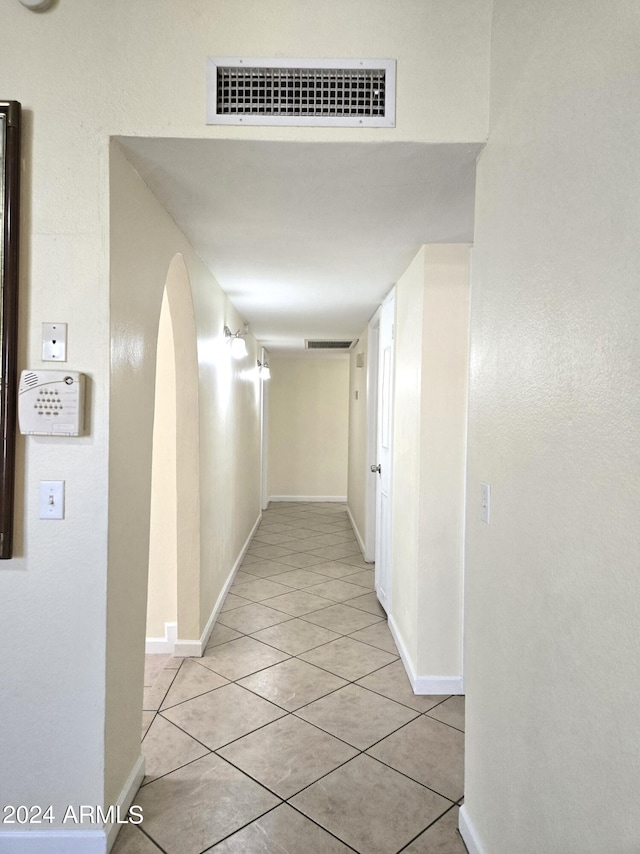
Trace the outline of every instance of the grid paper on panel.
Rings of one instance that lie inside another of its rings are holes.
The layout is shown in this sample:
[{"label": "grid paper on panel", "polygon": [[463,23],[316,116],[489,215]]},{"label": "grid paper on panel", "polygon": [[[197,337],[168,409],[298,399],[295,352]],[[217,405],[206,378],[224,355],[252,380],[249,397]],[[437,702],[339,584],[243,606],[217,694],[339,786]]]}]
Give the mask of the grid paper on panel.
[{"label": "grid paper on panel", "polygon": [[326,69],[320,68],[222,67],[217,68],[217,112],[221,115],[307,116],[330,117],[385,117],[386,69]]}]

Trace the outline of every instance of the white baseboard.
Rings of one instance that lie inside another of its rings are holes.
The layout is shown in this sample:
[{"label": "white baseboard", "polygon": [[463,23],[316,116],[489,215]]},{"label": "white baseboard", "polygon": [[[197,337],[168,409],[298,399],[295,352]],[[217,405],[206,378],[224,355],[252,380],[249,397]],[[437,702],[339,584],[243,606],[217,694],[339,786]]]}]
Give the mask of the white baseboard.
[{"label": "white baseboard", "polygon": [[103,854],[107,851],[106,834],[103,829],[89,830],[52,829],[44,831],[0,831],[0,854]]},{"label": "white baseboard", "polygon": [[[118,832],[123,825],[116,823],[109,823],[103,828],[73,830],[68,827],[59,827],[46,830],[0,831],[0,854],[107,854],[115,842]],[[115,813],[124,820],[144,777],[145,767],[144,756],[139,756],[118,798]],[[103,807],[105,814],[110,805]]]},{"label": "white baseboard", "polygon": [[[117,801],[118,812],[120,816],[126,816],[127,812],[132,804],[137,793],[144,778],[145,772],[145,758],[142,754],[137,760],[129,775],[122,789]],[[116,823],[108,823],[105,827],[107,839],[107,852],[110,851],[122,826]]]},{"label": "white baseboard", "polygon": [[459,827],[460,833],[468,850],[469,854],[485,854],[485,849],[480,840],[476,830],[469,816],[465,805],[461,805],[459,812]]},{"label": "white baseboard", "polygon": [[145,654],[174,654],[176,640],[177,640],[177,622],[164,622],[165,632],[164,637],[160,638],[146,638],[145,645]]},{"label": "white baseboard", "polygon": [[365,551],[366,551],[364,541],[358,529],[349,507],[347,506],[347,515],[364,559],[366,560]]},{"label": "white baseboard", "polygon": [[321,496],[283,495],[273,495],[268,497],[269,502],[299,502],[303,503],[314,502],[325,502],[346,503],[347,499],[347,496]]},{"label": "white baseboard", "polygon": [[260,513],[233,566],[216,602],[202,634],[199,640],[177,639],[175,645],[175,656],[182,657],[202,657],[206,648],[208,641],[232,583],[236,573],[243,561],[252,539],[262,519],[262,514]]},{"label": "white baseboard", "polygon": [[463,676],[443,676],[417,675],[414,666],[403,639],[392,615],[388,615],[388,625],[415,695],[452,695],[464,693]]}]

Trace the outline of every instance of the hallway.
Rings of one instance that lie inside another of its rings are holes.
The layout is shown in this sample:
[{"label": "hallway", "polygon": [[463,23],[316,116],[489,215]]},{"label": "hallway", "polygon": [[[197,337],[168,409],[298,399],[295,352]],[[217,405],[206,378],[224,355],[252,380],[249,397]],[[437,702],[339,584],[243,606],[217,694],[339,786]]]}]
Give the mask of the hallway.
[{"label": "hallway", "polygon": [[143,742],[147,776],[134,801],[145,812],[142,826],[124,826],[112,854],[202,854],[206,852],[277,852],[390,854],[394,852],[464,854],[465,848],[457,831],[458,806],[463,796],[464,699],[460,697],[414,696],[373,589],[373,569],[363,561],[343,504],[280,504],[266,511],[232,587],[203,659],[172,659],[165,656],[147,656]]}]

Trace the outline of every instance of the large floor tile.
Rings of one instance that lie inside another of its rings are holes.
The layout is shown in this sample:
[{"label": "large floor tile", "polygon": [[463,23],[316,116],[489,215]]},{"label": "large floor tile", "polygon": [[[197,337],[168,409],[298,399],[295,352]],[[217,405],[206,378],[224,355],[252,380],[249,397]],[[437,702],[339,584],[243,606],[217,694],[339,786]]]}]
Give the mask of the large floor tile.
[{"label": "large floor tile", "polygon": [[325,562],[325,559],[317,555],[313,555],[299,552],[288,554],[279,559],[281,563],[294,568],[300,568],[311,567],[317,564],[321,564]]},{"label": "large floor tile", "polygon": [[328,561],[313,566],[313,572],[327,577],[336,578],[346,578],[348,581],[348,576],[358,573],[360,570],[356,567],[337,561]]},{"label": "large floor tile", "polygon": [[291,533],[273,532],[269,532],[265,530],[259,530],[254,537],[252,542],[255,544],[276,545],[283,545],[291,540]]},{"label": "large floor tile", "polygon": [[457,801],[464,795],[464,734],[449,726],[422,715],[401,729],[386,738],[368,751],[371,755],[410,777],[453,801]]},{"label": "large floor tile", "polygon": [[234,587],[234,594],[252,602],[259,602],[284,593],[290,592],[290,588],[282,584],[275,582],[270,578],[252,578],[252,580],[243,582]]},{"label": "large floor tile", "polygon": [[283,566],[282,569],[286,571],[279,575],[274,577],[273,580],[292,588],[303,589],[316,584],[320,583],[325,580],[324,576],[317,574],[314,570],[300,569],[289,569]]},{"label": "large floor tile", "polygon": [[386,613],[378,601],[377,596],[375,592],[370,592],[350,600],[348,605],[382,617],[387,617]]},{"label": "large floor tile", "polygon": [[468,854],[458,829],[458,807],[454,807],[424,832],[406,848],[403,850],[403,854],[441,854]]},{"label": "large floor tile", "polygon": [[298,710],[295,714],[363,751],[416,717],[416,712],[387,699],[354,685],[348,685]]},{"label": "large floor tile", "polygon": [[[261,559],[254,556],[247,556],[242,566],[243,575],[251,575],[255,577],[271,578],[285,572],[291,568],[283,564],[278,561]],[[248,559],[252,562],[247,563]]]},{"label": "large floor tile", "polygon": [[295,590],[268,600],[269,607],[274,608],[292,616],[300,616],[320,609],[332,605],[331,599],[324,598],[308,590]]},{"label": "large floor tile", "polygon": [[136,826],[131,824],[127,824],[122,826],[115,843],[111,850],[111,854],[162,854],[161,850]]},{"label": "large floor tile", "polygon": [[294,797],[291,804],[362,854],[387,854],[398,851],[449,807],[450,803],[436,794],[366,756],[358,756]]},{"label": "large floor tile", "polygon": [[231,586],[231,590],[234,590],[239,585],[248,581],[255,580],[255,577],[251,575],[247,572],[241,569],[236,574],[234,578],[233,584]]},{"label": "large floor tile", "polygon": [[143,711],[142,716],[142,729],[141,738],[143,738],[147,732],[156,714],[156,711]]},{"label": "large floor tile", "polygon": [[228,682],[228,680],[196,660],[192,659],[185,659],[172,684],[161,706],[162,710],[220,687]]},{"label": "large floor tile", "polygon": [[360,570],[348,577],[349,583],[357,584],[369,590],[374,590],[375,586],[375,572],[370,569],[365,570]]},{"label": "large floor tile", "polygon": [[160,715],[156,715],[142,743],[142,752],[145,757],[145,784],[209,753],[209,750]]},{"label": "large floor tile", "polygon": [[242,679],[239,684],[289,711],[293,711],[331,693],[346,684],[345,680],[298,659],[293,658]]},{"label": "large floor tile", "polygon": [[225,598],[224,604],[220,610],[222,612],[232,610],[241,606],[251,604],[251,600],[229,592]]},{"label": "large floor tile", "polygon": [[347,634],[381,621],[383,618],[378,615],[371,614],[346,604],[336,604],[317,612],[305,615],[304,620],[324,627],[341,634]]},{"label": "large floor tile", "polygon": [[152,687],[160,674],[169,660],[170,655],[166,654],[145,654],[144,679],[144,687]]},{"label": "large floor tile", "polygon": [[221,688],[171,708],[161,713],[167,719],[212,750],[216,749],[284,715],[282,709],[235,684],[230,684]]},{"label": "large floor tile", "polygon": [[398,660],[358,680],[357,684],[412,708],[420,712],[425,712],[441,703],[443,699],[442,695],[415,695],[413,691],[403,664]]},{"label": "large floor tile", "polygon": [[143,711],[157,711],[160,707],[172,683],[176,676],[176,670],[163,669],[156,678],[153,686],[148,688],[144,688],[143,695]]},{"label": "large floor tile", "polygon": [[328,629],[300,619],[293,619],[257,632],[253,636],[254,638],[292,655],[296,655],[338,638],[339,634]]},{"label": "large floor tile", "polygon": [[351,544],[355,543],[355,539],[352,534],[345,531],[330,533],[318,533],[316,536],[308,538],[306,541],[310,549],[325,546],[341,545],[347,543]]},{"label": "large floor tile", "polygon": [[203,657],[198,660],[200,664],[233,681],[281,661],[287,658],[287,654],[266,645],[249,637],[241,637],[235,640],[207,649]]},{"label": "large floor tile", "polygon": [[[352,850],[336,839],[317,825],[286,804],[281,805],[227,839],[204,854],[286,854],[341,854],[352,854]],[[120,854],[138,854],[133,851]]]},{"label": "large floor tile", "polygon": [[365,628],[359,630],[350,634],[352,639],[369,644],[392,654],[397,655],[398,651],[386,621],[381,621]]},{"label": "large floor tile", "polygon": [[354,598],[363,595],[366,589],[360,585],[352,584],[349,578],[345,579],[334,579],[323,581],[313,587],[312,591],[317,595],[322,596],[336,602],[340,602]]},{"label": "large floor tile", "polygon": [[216,755],[211,754],[151,783],[140,790],[135,802],[143,808],[145,832],[168,854],[198,854],[258,817],[279,803],[279,799]]},{"label": "large floor tile", "polygon": [[428,713],[430,717],[450,725],[464,732],[465,726],[465,700],[464,696],[452,696],[439,705],[432,708]]},{"label": "large floor tile", "polygon": [[251,633],[286,620],[290,617],[281,611],[269,607],[265,604],[257,603],[241,607],[228,612],[221,613],[217,622],[246,634]]},{"label": "large floor tile", "polygon": [[362,570],[375,570],[375,565],[371,563],[366,562],[360,552],[356,554],[350,555],[342,559],[344,563],[350,564]]},{"label": "large floor tile", "polygon": [[327,670],[350,681],[358,679],[367,674],[388,664],[397,657],[384,651],[346,637],[342,637],[325,645],[301,654],[300,658]]},{"label": "large floor tile", "polygon": [[285,800],[356,755],[357,751],[343,742],[294,716],[290,715],[266,726],[218,751],[221,756]]},{"label": "large floor tile", "polygon": [[242,636],[240,632],[223,625],[217,621],[207,643],[207,649],[211,647],[217,646]]},{"label": "large floor tile", "polygon": [[288,554],[290,554],[290,550],[284,547],[275,545],[261,545],[257,544],[253,545],[249,548],[248,553],[266,559],[276,559]]},{"label": "large floor tile", "polygon": [[351,545],[325,546],[313,550],[309,552],[310,554],[317,555],[328,561],[331,560],[341,560],[348,557],[352,557],[360,553],[359,546],[355,543]]}]

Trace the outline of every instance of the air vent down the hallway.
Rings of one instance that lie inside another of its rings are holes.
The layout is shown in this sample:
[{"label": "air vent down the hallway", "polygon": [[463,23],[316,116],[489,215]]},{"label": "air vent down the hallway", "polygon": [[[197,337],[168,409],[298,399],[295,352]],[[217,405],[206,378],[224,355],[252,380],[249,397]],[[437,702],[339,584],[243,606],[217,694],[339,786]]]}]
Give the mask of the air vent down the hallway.
[{"label": "air vent down the hallway", "polygon": [[353,343],[353,340],[336,340],[318,339],[314,340],[310,339],[305,339],[305,348],[309,350],[323,349],[342,350],[349,350]]},{"label": "air vent down the hallway", "polygon": [[224,58],[209,58],[207,75],[208,101],[208,124],[326,125],[343,126],[395,127],[395,60],[288,60]]}]

